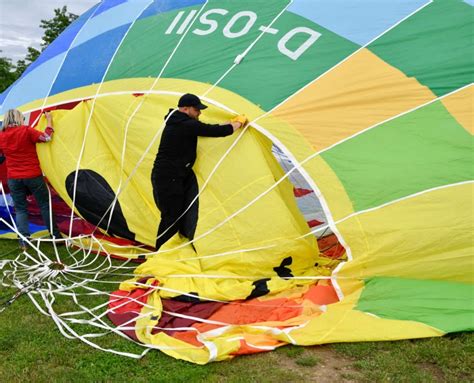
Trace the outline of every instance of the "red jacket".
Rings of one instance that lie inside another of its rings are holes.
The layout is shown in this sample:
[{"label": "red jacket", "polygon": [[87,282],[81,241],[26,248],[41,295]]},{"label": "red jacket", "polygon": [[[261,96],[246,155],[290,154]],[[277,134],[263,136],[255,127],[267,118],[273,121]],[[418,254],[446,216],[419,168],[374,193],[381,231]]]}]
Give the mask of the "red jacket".
[{"label": "red jacket", "polygon": [[0,149],[6,157],[7,175],[7,179],[32,178],[37,177],[42,175],[39,161],[36,150],[36,143],[50,141],[54,130],[48,126],[44,132],[25,126],[8,126],[0,134]]}]

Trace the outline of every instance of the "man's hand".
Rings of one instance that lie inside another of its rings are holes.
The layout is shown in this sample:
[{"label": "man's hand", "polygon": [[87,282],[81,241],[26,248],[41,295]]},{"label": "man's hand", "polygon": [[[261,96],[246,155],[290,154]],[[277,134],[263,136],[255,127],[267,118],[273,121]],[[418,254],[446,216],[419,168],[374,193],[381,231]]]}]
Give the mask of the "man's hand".
[{"label": "man's hand", "polygon": [[244,115],[239,115],[231,119],[231,123],[234,128],[234,132],[237,128],[238,129],[245,126],[248,122],[248,120],[246,116]]}]

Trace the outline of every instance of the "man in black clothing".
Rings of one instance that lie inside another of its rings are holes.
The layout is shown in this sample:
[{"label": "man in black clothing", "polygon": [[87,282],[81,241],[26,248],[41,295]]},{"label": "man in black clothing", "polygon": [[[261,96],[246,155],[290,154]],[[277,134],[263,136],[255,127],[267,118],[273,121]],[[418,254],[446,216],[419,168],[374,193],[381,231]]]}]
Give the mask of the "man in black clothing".
[{"label": "man in black clothing", "polygon": [[246,118],[242,116],[235,117],[232,122],[222,125],[207,124],[199,121],[199,114],[208,107],[202,104],[199,98],[192,94],[185,94],[179,99],[178,110],[170,109],[169,113],[165,116],[166,124],[162,134],[159,149],[154,164],[151,177],[154,199],[157,206],[161,213],[161,217],[155,246],[157,250],[174,235],[179,231],[183,235],[189,239],[193,239],[197,224],[198,210],[198,201],[197,199],[183,216],[183,214],[197,195],[199,190],[196,178],[192,168],[196,159],[197,136],[222,137],[230,135],[246,123]]}]

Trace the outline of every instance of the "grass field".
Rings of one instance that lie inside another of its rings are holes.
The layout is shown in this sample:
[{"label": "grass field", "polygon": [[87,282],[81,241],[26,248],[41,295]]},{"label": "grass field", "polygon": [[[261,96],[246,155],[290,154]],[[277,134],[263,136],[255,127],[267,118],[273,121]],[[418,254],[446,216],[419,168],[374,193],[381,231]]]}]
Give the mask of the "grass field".
[{"label": "grass field", "polygon": [[[139,361],[96,350],[77,340],[70,340],[63,337],[51,319],[39,313],[27,296],[22,296],[0,314],[0,382],[209,382],[390,382],[474,382],[474,337],[472,333],[453,334],[440,338],[387,342],[376,342],[341,344],[308,347],[284,346],[273,352],[241,357],[228,361],[200,366],[171,358],[157,351],[152,351]],[[135,352],[139,352],[140,347],[115,335],[105,337],[103,344],[109,347]],[[15,257],[17,245],[16,241],[0,240],[0,260]],[[10,288],[0,287],[0,303],[11,296],[16,290]]]}]

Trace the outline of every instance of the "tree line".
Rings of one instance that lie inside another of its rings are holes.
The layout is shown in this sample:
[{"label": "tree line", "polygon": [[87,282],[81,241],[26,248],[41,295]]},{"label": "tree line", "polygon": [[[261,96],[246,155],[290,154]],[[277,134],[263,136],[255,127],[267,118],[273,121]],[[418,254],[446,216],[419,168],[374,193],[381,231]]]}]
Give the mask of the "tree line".
[{"label": "tree line", "polygon": [[[40,26],[44,31],[40,48],[39,50],[31,46],[27,48],[28,51],[24,59],[20,59],[14,64],[11,59],[3,56],[0,56],[0,93],[6,89],[21,76],[31,63],[35,61],[46,48],[52,42],[79,16],[67,11],[67,5],[60,8],[54,9],[54,17],[48,20],[41,20]],[[2,52],[0,49],[0,55]]]}]

